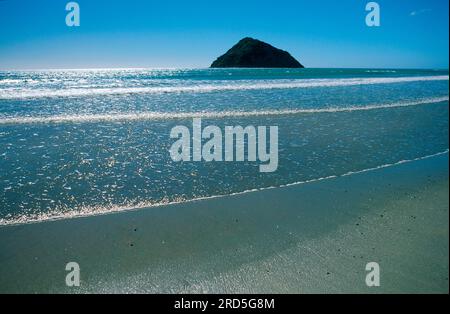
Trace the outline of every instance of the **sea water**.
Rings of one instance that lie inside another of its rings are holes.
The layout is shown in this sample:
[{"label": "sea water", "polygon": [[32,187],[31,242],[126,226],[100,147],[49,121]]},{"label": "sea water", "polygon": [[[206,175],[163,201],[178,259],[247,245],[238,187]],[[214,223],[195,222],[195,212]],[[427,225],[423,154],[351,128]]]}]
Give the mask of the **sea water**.
[{"label": "sea water", "polygon": [[[90,69],[83,70],[1,71],[0,76],[0,225],[22,223],[104,213],[238,193],[343,175],[396,163],[448,152],[449,70],[337,69]],[[170,156],[170,130],[177,125],[191,126],[194,117],[200,117],[204,125],[278,126],[279,151],[277,172],[260,173],[257,162],[174,162]]]}]

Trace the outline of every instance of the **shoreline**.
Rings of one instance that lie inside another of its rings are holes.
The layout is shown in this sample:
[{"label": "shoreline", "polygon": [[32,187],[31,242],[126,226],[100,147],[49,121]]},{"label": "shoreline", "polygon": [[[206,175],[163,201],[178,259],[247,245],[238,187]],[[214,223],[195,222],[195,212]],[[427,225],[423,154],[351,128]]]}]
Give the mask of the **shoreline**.
[{"label": "shoreline", "polygon": [[277,186],[269,186],[260,188],[256,188],[222,195],[214,195],[178,201],[170,201],[166,203],[157,203],[153,204],[149,203],[139,204],[129,207],[119,206],[100,211],[90,211],[86,214],[82,214],[76,213],[71,215],[63,214],[59,216],[44,218],[38,218],[25,221],[21,221],[5,222],[0,219],[0,227],[16,226],[57,221],[61,220],[85,218],[119,213],[133,211],[142,210],[165,206],[181,204],[220,198],[240,195],[248,193],[254,193],[272,189],[276,189],[299,185],[312,183],[336,178],[349,176],[366,172],[374,171],[385,168],[397,166],[403,164],[431,158],[447,154],[449,153],[449,149],[432,154],[414,158],[402,160],[392,163],[385,164],[375,167],[352,171],[343,174],[317,178],[303,181],[298,181]]},{"label": "shoreline", "polygon": [[[0,226],[0,292],[53,292],[62,293],[112,292],[239,293],[353,292],[364,293],[395,292],[399,293],[414,292],[448,293],[448,153],[441,155],[369,171],[303,184],[268,189],[256,192],[154,207],[148,210],[132,210],[103,215],[10,226]],[[79,262],[81,270],[81,288],[71,288],[64,286],[65,264],[71,261]],[[365,287],[365,263],[379,261],[381,270],[381,286],[376,288]]]}]

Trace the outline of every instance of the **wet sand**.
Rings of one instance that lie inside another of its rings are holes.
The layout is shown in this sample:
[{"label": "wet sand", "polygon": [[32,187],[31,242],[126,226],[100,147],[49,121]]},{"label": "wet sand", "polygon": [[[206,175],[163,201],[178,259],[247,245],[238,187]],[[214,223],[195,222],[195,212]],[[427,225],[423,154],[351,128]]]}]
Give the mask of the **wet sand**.
[{"label": "wet sand", "polygon": [[[92,217],[78,218],[22,225],[0,227],[0,292],[52,292],[63,293],[112,292],[275,293],[341,293],[346,292],[369,293],[448,293],[449,220],[448,175],[448,154],[367,172],[304,184],[230,196]],[[81,270],[81,286],[72,288],[65,285],[65,264],[72,261],[79,263]],[[378,262],[381,270],[381,286],[368,288],[365,283],[365,267],[368,262]]]}]

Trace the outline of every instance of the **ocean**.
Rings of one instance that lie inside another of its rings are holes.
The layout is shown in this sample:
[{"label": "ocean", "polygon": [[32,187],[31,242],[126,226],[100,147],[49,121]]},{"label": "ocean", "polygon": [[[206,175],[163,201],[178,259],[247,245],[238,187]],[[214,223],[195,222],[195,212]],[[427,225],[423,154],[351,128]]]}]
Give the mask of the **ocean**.
[{"label": "ocean", "polygon": [[[447,153],[449,144],[449,70],[341,69],[90,69],[77,70],[0,71],[0,225],[18,224],[100,214],[155,206],[315,181]],[[259,173],[259,162],[173,162],[168,151],[174,142],[169,131],[176,125],[192,126],[193,117],[201,117],[203,125],[279,126],[279,158],[277,172]]]}]

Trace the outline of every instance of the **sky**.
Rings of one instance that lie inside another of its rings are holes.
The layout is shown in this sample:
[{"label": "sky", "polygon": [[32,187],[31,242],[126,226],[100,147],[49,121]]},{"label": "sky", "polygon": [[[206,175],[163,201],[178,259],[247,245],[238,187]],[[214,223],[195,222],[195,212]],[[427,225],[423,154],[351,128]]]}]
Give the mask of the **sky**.
[{"label": "sky", "polygon": [[449,48],[448,0],[378,0],[381,23],[379,27],[367,27],[365,20],[368,13],[365,9],[369,0],[272,0],[268,1],[262,0],[158,0],[78,0],[80,11],[80,27],[68,27],[65,20],[68,13],[65,8],[69,0],[0,0],[0,69],[100,68],[123,67],[207,67],[240,39],[247,36],[259,39],[289,52],[307,67],[380,68],[448,68]]}]

